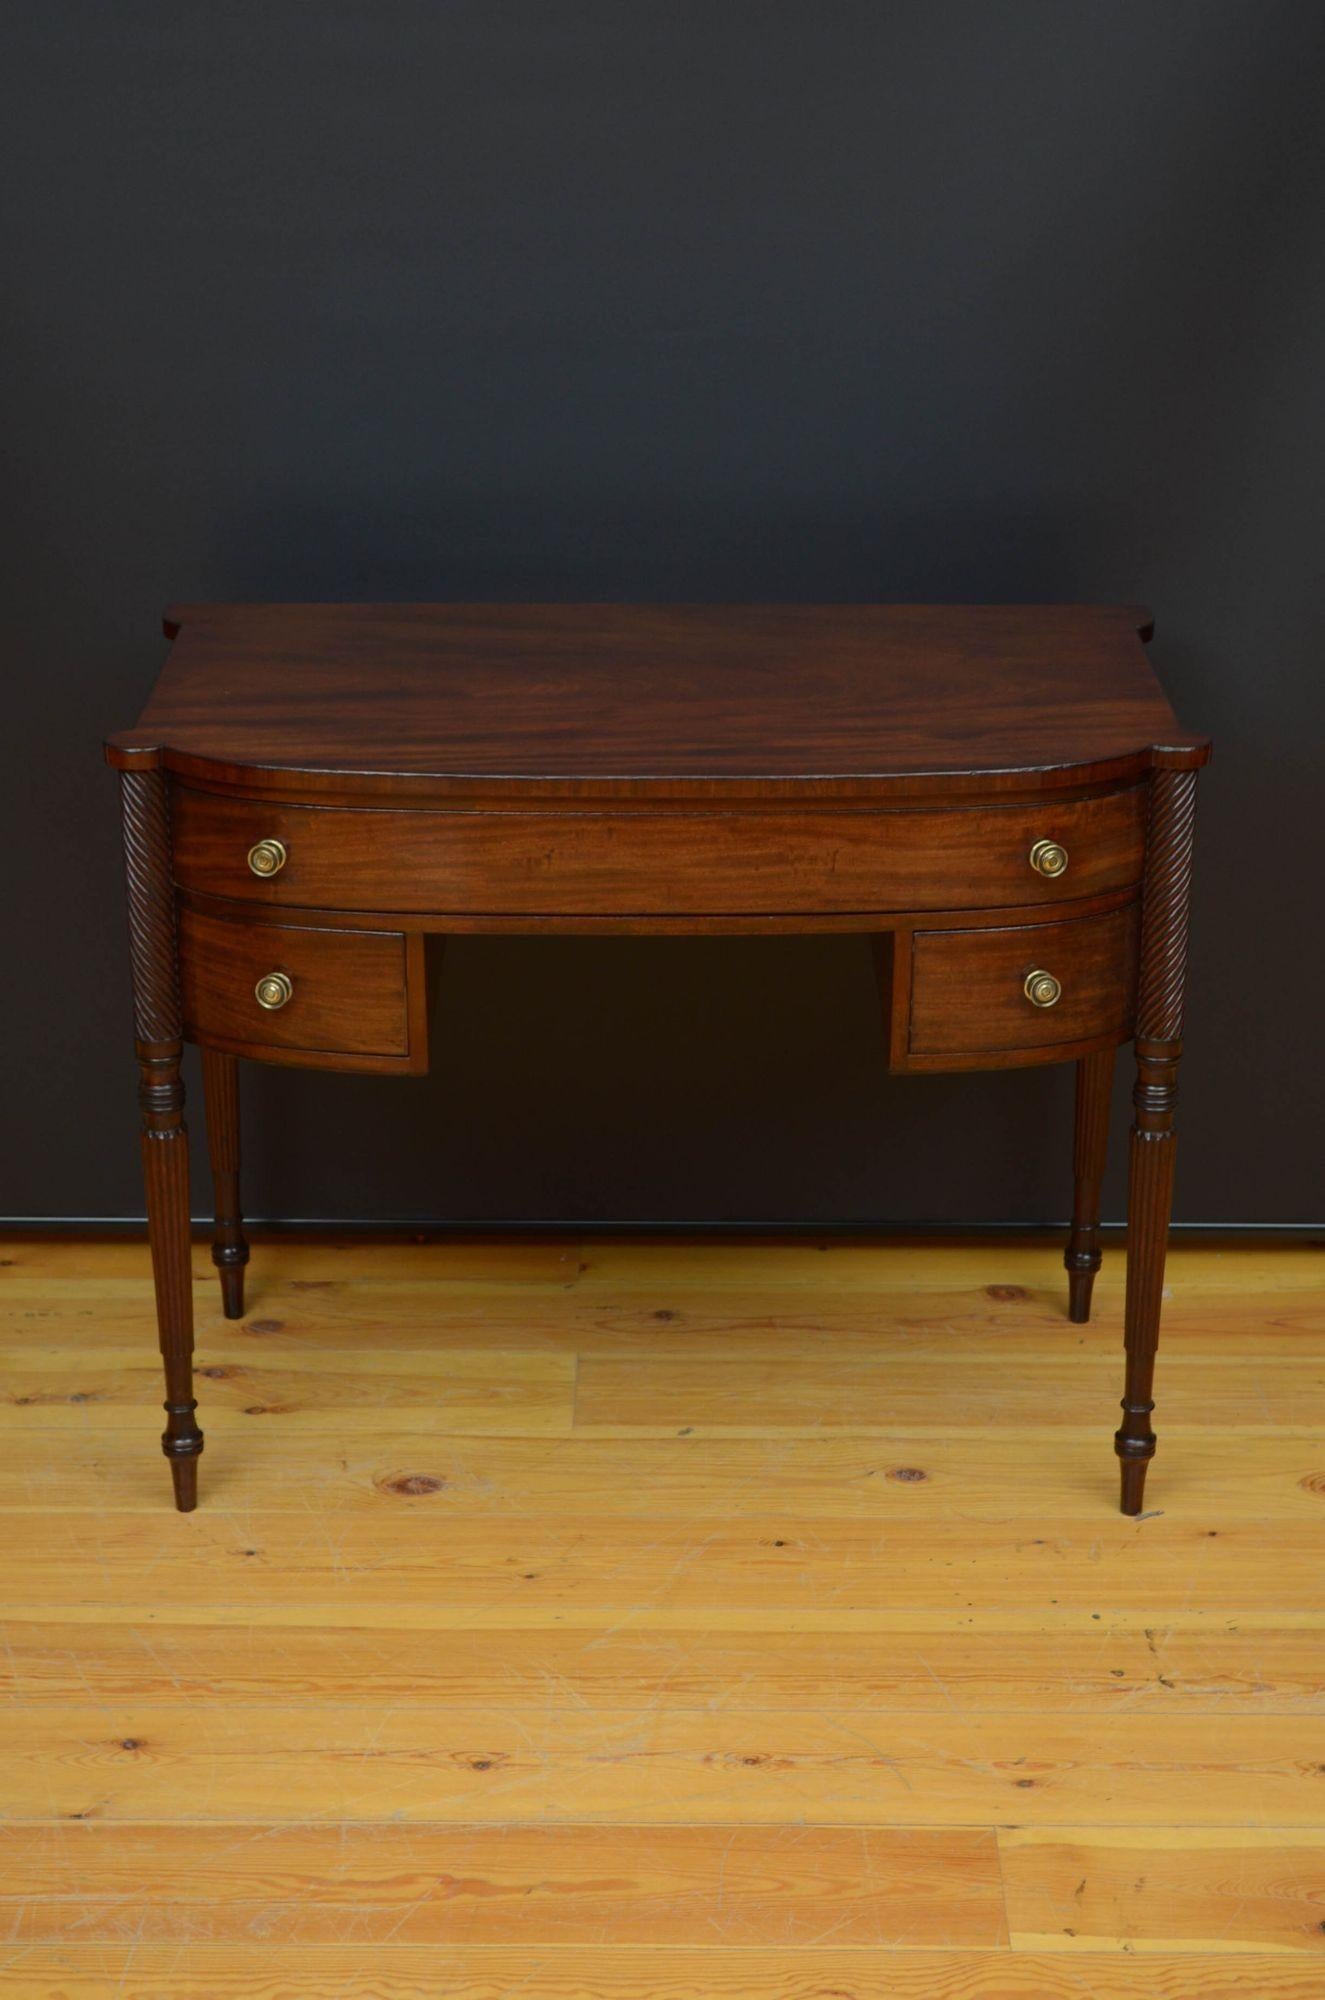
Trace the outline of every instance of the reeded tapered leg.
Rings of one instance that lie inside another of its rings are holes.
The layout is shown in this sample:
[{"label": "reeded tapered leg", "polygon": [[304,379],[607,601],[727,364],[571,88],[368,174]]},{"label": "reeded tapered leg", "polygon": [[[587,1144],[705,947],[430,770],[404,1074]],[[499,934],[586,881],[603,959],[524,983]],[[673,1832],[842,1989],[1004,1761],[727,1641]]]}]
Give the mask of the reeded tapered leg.
[{"label": "reeded tapered leg", "polygon": [[169,803],[165,773],[151,767],[122,771],[122,799],[142,1135],[141,1142],[159,1338],[164,1365],[167,1421],[161,1444],[171,1466],[176,1507],[189,1512],[196,1504],[196,1460],[203,1447],[192,1390],[193,1339],[188,1147],[180,1066],[182,1035],[170,852]]},{"label": "reeded tapered leg", "polygon": [[243,1315],[244,1269],[249,1260],[249,1247],[243,1232],[239,1185],[240,1163],[240,1118],[237,1058],[214,1050],[202,1049],[202,1067],[208,1143],[214,1193],[215,1231],[211,1257],[219,1272],[224,1315],[235,1320]]},{"label": "reeded tapered leg", "polygon": [[1094,1278],[1102,1263],[1099,1236],[1100,1191],[1106,1160],[1115,1050],[1109,1049],[1080,1059],[1076,1065],[1073,1222],[1064,1260],[1069,1279],[1069,1319],[1081,1325],[1089,1320]]},{"label": "reeded tapered leg", "polygon": [[1123,1513],[1136,1514],[1141,1510],[1146,1470],[1156,1446],[1151,1424],[1153,1375],[1158,1338],[1171,1203],[1176,1140],[1172,1122],[1176,1093],[1176,1056],[1158,1060],[1138,1047],[1138,1078],[1134,1093],[1135,1113],[1130,1142],[1127,1287],[1125,1313],[1126,1369],[1122,1424],[1115,1439],[1121,1463],[1121,1504]]},{"label": "reeded tapered leg", "polygon": [[196,1504],[196,1460],[204,1442],[194,1416],[196,1405],[192,1393],[193,1328],[187,1131],[183,1119],[184,1090],[178,1074],[178,1044],[173,1054],[140,1056],[143,1080],[140,1090],[143,1118],[142,1151],[159,1336],[165,1372],[167,1422],[161,1444],[170,1463],[177,1509],[189,1512]]},{"label": "reeded tapered leg", "polygon": [[1126,1370],[1122,1422],[1114,1441],[1121,1464],[1121,1509],[1130,1516],[1141,1512],[1147,1467],[1155,1449],[1152,1385],[1159,1328],[1174,1171],[1176,1083],[1181,1044],[1195,797],[1195,771],[1160,767],[1152,772],[1143,903],[1136,1039],[1137,1076],[1130,1143],[1127,1266],[1125,1317]]}]

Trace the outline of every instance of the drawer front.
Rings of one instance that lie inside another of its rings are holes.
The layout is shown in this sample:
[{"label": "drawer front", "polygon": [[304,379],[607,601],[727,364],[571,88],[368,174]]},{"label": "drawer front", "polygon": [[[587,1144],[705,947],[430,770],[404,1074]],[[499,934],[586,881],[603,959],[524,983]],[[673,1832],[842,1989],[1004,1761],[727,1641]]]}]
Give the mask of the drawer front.
[{"label": "drawer front", "polygon": [[[177,789],[173,845],[177,881],[190,890],[278,906],[389,912],[524,914],[744,914],[1036,906],[1129,886],[1141,877],[1144,786],[1060,803],[920,811],[768,809],[695,811],[441,812],[293,806]],[[1061,871],[1040,873],[1030,857],[1039,842],[1063,852]]]},{"label": "drawer front", "polygon": [[[1041,1050],[1130,1032],[1134,1000],[1139,904],[1076,920],[981,929],[917,931],[912,941],[909,1046],[911,1056],[940,1058]],[[1032,992],[1052,1004],[1036,1005]]]},{"label": "drawer front", "polygon": [[[231,918],[183,906],[179,913],[180,966],[186,1031],[192,1039],[245,1051],[286,1051],[354,1057],[404,1059],[411,1054],[405,938],[398,933],[329,930]],[[265,980],[264,992],[273,1005],[263,1005],[256,990]]]}]

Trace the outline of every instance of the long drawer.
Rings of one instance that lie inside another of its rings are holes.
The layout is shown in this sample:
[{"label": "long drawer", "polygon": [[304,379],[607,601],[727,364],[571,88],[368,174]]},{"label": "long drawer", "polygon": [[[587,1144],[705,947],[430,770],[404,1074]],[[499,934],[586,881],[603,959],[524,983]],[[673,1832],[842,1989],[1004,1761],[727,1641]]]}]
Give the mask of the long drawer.
[{"label": "long drawer", "polygon": [[177,788],[174,813],[174,865],[179,885],[193,891],[277,906],[360,911],[512,914],[753,914],[793,911],[844,912],[1044,905],[1128,886],[1141,877],[1144,787],[1134,788],[1068,801],[943,810],[739,809],[557,812],[378,810],[291,805]]}]

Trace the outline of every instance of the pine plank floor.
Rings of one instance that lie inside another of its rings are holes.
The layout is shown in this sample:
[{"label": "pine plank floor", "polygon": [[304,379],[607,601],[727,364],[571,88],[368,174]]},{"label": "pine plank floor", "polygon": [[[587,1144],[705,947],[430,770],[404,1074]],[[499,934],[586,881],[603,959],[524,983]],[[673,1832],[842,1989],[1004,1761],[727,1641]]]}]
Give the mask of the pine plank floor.
[{"label": "pine plank floor", "polygon": [[158,1438],[160,1390],[145,1251],[137,1243],[9,1241],[0,1258],[0,1994],[42,2000],[415,2000],[1325,2000],[1325,1264],[1318,1249],[1193,1248],[1172,1253],[1149,1512],[1136,1522],[1115,1513],[1122,1256],[1107,1256],[1091,1327],[1068,1324],[1059,1245],[493,1241],[442,1244],[271,1240],[255,1246],[245,1320],[223,1321],[205,1245],[194,1250],[203,1454],[199,1512],[175,1516]]}]

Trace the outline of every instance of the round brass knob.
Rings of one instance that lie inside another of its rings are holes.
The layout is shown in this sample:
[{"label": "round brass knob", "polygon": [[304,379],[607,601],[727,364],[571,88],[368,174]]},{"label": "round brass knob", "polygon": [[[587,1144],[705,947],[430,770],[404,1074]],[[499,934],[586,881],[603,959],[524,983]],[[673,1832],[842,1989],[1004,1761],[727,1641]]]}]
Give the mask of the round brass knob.
[{"label": "round brass knob", "polygon": [[1030,866],[1044,877],[1053,878],[1065,873],[1068,863],[1067,850],[1058,842],[1048,839],[1040,839],[1033,844],[1029,854]]},{"label": "round brass knob", "polygon": [[272,877],[283,868],[288,857],[285,845],[278,838],[262,838],[248,850],[247,861],[250,870],[256,877]]},{"label": "round brass knob", "polygon": [[1062,989],[1060,981],[1052,974],[1042,969],[1034,969],[1026,975],[1023,988],[1026,997],[1035,1007],[1046,1008],[1054,1006],[1061,996]]},{"label": "round brass knob", "polygon": [[292,997],[293,987],[291,978],[283,971],[273,971],[260,978],[255,985],[254,992],[259,1005],[266,1010],[275,1011],[285,1006]]}]

